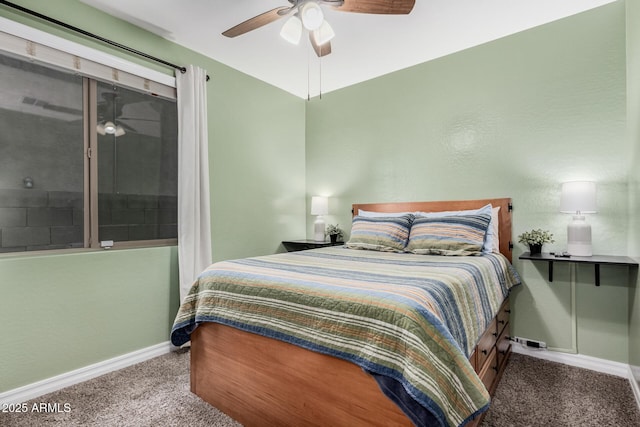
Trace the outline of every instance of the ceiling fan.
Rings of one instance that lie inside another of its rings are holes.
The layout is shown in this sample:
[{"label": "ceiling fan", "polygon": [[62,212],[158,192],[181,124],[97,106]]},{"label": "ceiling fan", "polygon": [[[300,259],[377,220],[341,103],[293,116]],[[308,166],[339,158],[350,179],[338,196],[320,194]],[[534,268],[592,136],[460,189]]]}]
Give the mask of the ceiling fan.
[{"label": "ceiling fan", "polygon": [[[117,93],[103,92],[102,95],[104,101],[98,103],[97,107],[98,115],[98,122],[96,130],[101,135],[113,135],[116,137],[124,135],[126,132],[124,126],[116,121],[122,114],[123,105],[120,101],[120,98]],[[130,127],[129,130],[133,130]]]},{"label": "ceiling fan", "polygon": [[310,41],[318,57],[322,57],[331,53],[331,46],[330,41],[335,34],[332,28],[325,19],[320,5],[327,5],[338,11],[373,14],[409,14],[414,6],[416,0],[288,0],[291,5],[275,8],[247,20],[223,32],[224,36],[232,38],[254,30],[284,17],[289,16],[280,33],[284,39],[294,44],[299,43],[304,28],[309,32]]}]

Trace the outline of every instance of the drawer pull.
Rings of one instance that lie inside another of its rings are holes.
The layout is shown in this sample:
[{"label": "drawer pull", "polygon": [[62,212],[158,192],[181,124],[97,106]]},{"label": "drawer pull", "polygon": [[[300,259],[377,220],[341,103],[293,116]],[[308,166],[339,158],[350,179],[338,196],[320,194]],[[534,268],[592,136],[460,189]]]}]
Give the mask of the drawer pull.
[{"label": "drawer pull", "polygon": [[503,320],[499,320],[498,323],[503,324],[505,324],[505,321]]},{"label": "drawer pull", "polygon": [[489,354],[488,353],[487,350],[482,349],[484,350],[480,351],[485,355]]},{"label": "drawer pull", "polygon": [[491,334],[495,337],[496,337],[499,335],[495,332]]},{"label": "drawer pull", "polygon": [[511,312],[511,310],[510,309],[506,309],[504,310],[505,312],[510,314]]},{"label": "drawer pull", "polygon": [[492,369],[496,371],[497,373],[498,369],[498,366],[496,365],[497,366],[492,366]]}]

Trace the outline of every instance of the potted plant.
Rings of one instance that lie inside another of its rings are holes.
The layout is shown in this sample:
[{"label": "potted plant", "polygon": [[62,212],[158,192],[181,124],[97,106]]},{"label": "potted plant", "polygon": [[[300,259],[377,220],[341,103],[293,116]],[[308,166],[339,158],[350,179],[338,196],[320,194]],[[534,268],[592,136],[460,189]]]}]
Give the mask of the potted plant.
[{"label": "potted plant", "polygon": [[529,245],[530,252],[532,255],[541,253],[543,243],[554,243],[553,234],[546,230],[536,229],[524,232],[518,236],[519,242]]},{"label": "potted plant", "polygon": [[343,233],[341,229],[338,226],[338,224],[334,225],[333,224],[329,224],[326,228],[326,234],[329,235],[331,243],[336,243],[337,241],[343,237]]}]

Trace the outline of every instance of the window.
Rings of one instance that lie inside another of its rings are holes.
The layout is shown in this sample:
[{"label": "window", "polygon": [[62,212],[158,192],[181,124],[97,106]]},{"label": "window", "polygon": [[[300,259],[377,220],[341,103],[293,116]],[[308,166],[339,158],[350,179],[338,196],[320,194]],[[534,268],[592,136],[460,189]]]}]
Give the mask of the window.
[{"label": "window", "polygon": [[[100,131],[97,136],[98,190],[98,220],[100,241],[112,240],[118,242],[177,238],[177,111],[175,102],[104,83],[98,82],[97,87],[98,127]],[[116,126],[113,134],[104,129],[105,124]]]},{"label": "window", "polygon": [[9,252],[88,247],[100,247],[100,241],[135,242],[163,239],[175,239],[177,235],[177,112],[175,100],[96,80],[0,52],[0,188],[0,252]]}]

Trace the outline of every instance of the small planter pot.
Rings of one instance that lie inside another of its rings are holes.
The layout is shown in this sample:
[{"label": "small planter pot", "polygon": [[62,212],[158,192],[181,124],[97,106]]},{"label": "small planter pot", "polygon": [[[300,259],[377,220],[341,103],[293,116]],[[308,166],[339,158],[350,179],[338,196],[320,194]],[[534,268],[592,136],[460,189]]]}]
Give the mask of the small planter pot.
[{"label": "small planter pot", "polygon": [[337,241],[337,239],[338,235],[330,235],[330,239],[331,243],[336,243]]},{"label": "small planter pot", "polygon": [[542,251],[542,245],[540,244],[529,244],[530,254],[532,255],[536,254],[540,254]]}]

